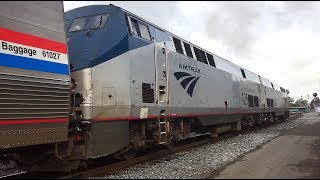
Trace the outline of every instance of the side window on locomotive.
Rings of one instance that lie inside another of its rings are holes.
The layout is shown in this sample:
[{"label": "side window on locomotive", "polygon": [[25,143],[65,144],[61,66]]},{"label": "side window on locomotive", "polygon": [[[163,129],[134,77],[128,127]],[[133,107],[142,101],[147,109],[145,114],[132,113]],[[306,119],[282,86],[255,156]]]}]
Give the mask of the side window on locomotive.
[{"label": "side window on locomotive", "polygon": [[205,52],[195,47],[193,47],[197,60],[203,63],[208,64],[207,61],[205,54]]},{"label": "side window on locomotive", "polygon": [[141,37],[148,40],[152,40],[150,38],[150,35],[149,30],[147,26],[139,23],[139,26]]},{"label": "side window on locomotive", "polygon": [[268,107],[273,107],[273,99],[267,98],[267,103]]},{"label": "side window on locomotive", "polygon": [[137,22],[136,20],[131,18],[131,23],[133,34],[134,34],[138,36],[139,34],[138,33],[138,29],[137,31],[138,27]]},{"label": "side window on locomotive", "polygon": [[195,47],[193,47],[195,54],[197,60],[201,62],[201,56],[199,52],[199,49]]},{"label": "side window on locomotive", "polygon": [[259,101],[257,96],[254,96],[254,105],[255,107],[259,107]]},{"label": "side window on locomotive", "polygon": [[148,29],[147,25],[143,24],[139,22],[135,19],[133,18],[129,18],[131,19],[131,23],[133,34],[134,34],[145,39],[150,40],[151,40],[150,35],[149,29]]},{"label": "side window on locomotive", "polygon": [[68,32],[72,32],[84,30],[94,29],[101,28],[105,27],[107,21],[110,15],[111,14],[101,14],[99,15],[98,15],[82,17],[74,19],[70,27],[69,28]]},{"label": "side window on locomotive", "polygon": [[183,49],[181,43],[182,42],[178,39],[174,37],[173,38],[172,36],[173,40],[176,50],[176,52],[181,53],[179,54],[184,54]]},{"label": "side window on locomotive", "polygon": [[249,107],[254,107],[254,97],[250,95],[248,95],[248,99]]},{"label": "side window on locomotive", "polygon": [[183,41],[185,49],[187,56],[193,58],[193,56],[190,45],[184,42]]},{"label": "side window on locomotive", "polygon": [[247,78],[246,77],[244,70],[241,68],[240,68],[243,78]]},{"label": "side window on locomotive", "polygon": [[208,62],[204,51],[200,50],[200,53],[202,61],[200,61],[206,64],[208,64]]},{"label": "side window on locomotive", "polygon": [[206,53],[209,63],[211,66],[216,67],[213,56],[210,54]]}]

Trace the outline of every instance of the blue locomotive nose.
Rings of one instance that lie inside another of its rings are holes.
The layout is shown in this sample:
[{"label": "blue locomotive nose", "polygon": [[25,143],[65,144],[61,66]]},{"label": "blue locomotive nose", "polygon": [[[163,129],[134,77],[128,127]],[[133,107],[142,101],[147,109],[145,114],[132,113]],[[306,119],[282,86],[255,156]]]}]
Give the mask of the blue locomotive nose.
[{"label": "blue locomotive nose", "polygon": [[119,12],[118,8],[110,6],[101,6],[97,5],[84,8],[79,8],[66,12],[65,15],[67,22],[66,26],[69,55],[70,61],[73,66],[72,72],[94,66],[128,51],[128,32],[124,14]]}]

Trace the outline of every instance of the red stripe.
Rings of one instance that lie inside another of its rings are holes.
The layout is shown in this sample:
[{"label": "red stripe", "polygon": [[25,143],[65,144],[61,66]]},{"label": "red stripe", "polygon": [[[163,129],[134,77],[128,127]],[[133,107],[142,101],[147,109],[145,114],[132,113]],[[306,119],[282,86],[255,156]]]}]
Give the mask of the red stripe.
[{"label": "red stripe", "polygon": [[[117,120],[136,120],[141,118],[137,116],[132,116],[130,117],[121,117],[107,118],[98,118],[94,120],[96,121],[102,121]],[[156,116],[148,116],[147,118],[150,119],[154,119],[158,117]]]},{"label": "red stripe", "polygon": [[68,120],[68,118],[59,118],[57,119],[28,119],[12,120],[0,120],[0,125],[9,125],[26,124],[31,124],[48,123],[54,123],[67,122]]},{"label": "red stripe", "polygon": [[[196,114],[198,113],[192,114],[168,114],[164,116],[169,117],[191,117],[202,116],[219,115],[230,115],[235,114],[233,115],[242,114],[253,114],[267,112],[275,112],[273,111],[257,111],[255,112],[235,112],[217,113],[212,113]],[[138,116],[131,116],[129,117],[123,117],[105,118],[98,118],[94,120],[98,122],[104,121],[108,121],[123,120],[137,120],[141,118]],[[155,119],[159,116],[148,116],[147,119]]]},{"label": "red stripe", "polygon": [[11,42],[25,45],[39,48],[44,49],[50,50],[62,53],[67,53],[67,48],[66,44],[39,37],[23,33],[7,29],[1,28],[0,26],[0,40],[2,40]]}]

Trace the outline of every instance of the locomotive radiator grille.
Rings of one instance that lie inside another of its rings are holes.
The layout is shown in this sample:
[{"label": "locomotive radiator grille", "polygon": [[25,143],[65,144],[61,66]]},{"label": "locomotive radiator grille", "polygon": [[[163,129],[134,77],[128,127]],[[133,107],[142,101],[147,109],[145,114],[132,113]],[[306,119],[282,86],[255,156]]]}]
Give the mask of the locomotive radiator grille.
[{"label": "locomotive radiator grille", "polygon": [[68,80],[55,80],[47,78],[39,77],[31,77],[16,75],[0,74],[0,120],[6,120],[40,118],[65,118],[68,116],[69,106],[69,102],[70,84]]},{"label": "locomotive radiator grille", "polygon": [[151,84],[146,83],[142,83],[142,95],[143,103],[154,103],[154,89],[151,88]]}]

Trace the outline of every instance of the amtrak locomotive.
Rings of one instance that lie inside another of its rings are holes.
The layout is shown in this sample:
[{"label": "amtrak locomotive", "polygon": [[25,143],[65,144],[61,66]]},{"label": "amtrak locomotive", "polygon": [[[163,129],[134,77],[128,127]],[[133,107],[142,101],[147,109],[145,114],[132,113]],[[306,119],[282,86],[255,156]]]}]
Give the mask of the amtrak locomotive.
[{"label": "amtrak locomotive", "polygon": [[[30,170],[59,170],[68,171],[86,163],[86,160],[107,155],[111,155],[121,158],[133,157],[135,150],[159,144],[167,145],[183,139],[206,134],[214,136],[227,131],[237,131],[244,127],[289,117],[288,90],[267,79],[234,64],[179,37],[119,7],[112,5],[94,5],[77,8],[62,14],[63,10],[62,2],[0,2],[0,15],[0,31],[1,48],[0,105],[0,148],[2,155],[18,161]],[[20,14],[7,9],[21,9]],[[68,45],[68,52],[66,46],[66,40]]]}]

